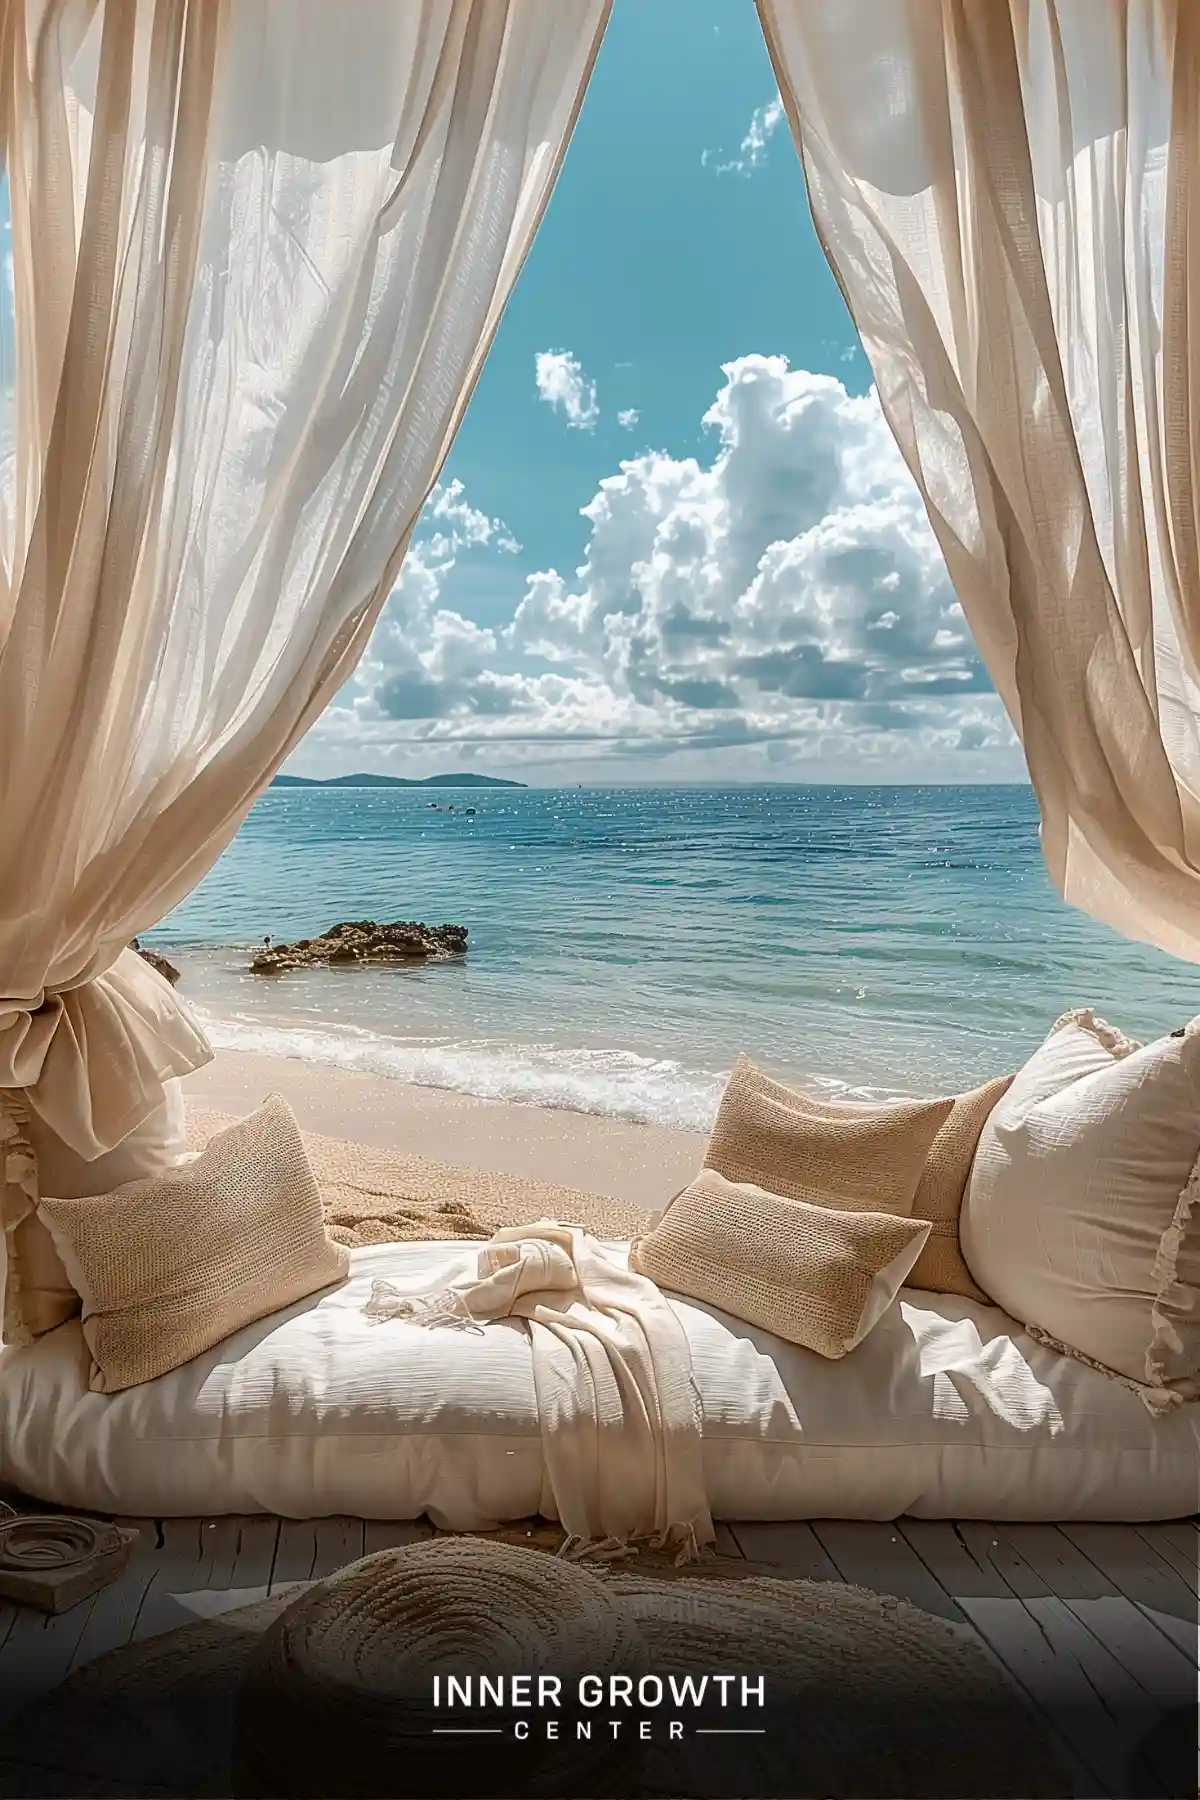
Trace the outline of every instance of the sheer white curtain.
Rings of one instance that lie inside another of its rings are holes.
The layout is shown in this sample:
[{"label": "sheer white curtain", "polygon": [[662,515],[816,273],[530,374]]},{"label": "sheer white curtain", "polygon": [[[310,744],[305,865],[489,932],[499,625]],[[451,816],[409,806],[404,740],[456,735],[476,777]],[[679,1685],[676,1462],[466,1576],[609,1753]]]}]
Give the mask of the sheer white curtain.
[{"label": "sheer white curtain", "polygon": [[816,225],[872,363],[883,407],[924,498],[968,621],[1020,737],[1040,804],[1046,861],[1065,898],[1130,935],[1200,961],[1200,572],[1196,490],[1200,441],[1200,7],[1195,0],[759,0],[759,10],[806,176]]},{"label": "sheer white curtain", "polygon": [[123,947],[183,897],[228,843],[259,791],[352,669],[395,577],[421,504],[433,484],[553,185],[607,19],[605,0],[0,0],[0,117],[12,209],[12,290],[0,348],[0,1078],[40,1125],[87,1159],[109,1149],[163,1102],[163,1082],[208,1060],[207,1043],[168,987]]}]

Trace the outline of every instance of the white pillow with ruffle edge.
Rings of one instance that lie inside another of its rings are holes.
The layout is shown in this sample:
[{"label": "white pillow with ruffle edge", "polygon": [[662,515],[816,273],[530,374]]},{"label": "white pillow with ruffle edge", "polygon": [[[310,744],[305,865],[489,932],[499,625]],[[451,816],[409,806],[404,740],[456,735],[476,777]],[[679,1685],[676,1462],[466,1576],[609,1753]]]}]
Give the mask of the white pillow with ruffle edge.
[{"label": "white pillow with ruffle edge", "polygon": [[973,1277],[997,1303],[1042,1340],[1126,1380],[1155,1412],[1200,1396],[1200,1031],[1200,1021],[1144,1047],[1083,1010],[1065,1015],[1015,1078],[983,1127],[960,1219],[960,1244]]}]

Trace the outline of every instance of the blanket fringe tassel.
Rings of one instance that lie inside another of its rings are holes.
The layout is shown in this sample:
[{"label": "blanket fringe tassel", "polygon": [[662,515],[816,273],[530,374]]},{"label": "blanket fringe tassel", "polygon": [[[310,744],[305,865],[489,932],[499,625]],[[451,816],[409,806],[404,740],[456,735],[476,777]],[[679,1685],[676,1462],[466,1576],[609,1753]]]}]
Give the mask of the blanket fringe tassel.
[{"label": "blanket fringe tassel", "polygon": [[569,1534],[556,1553],[559,1558],[574,1562],[590,1561],[608,1563],[631,1558],[637,1556],[643,1544],[653,1552],[677,1546],[677,1552],[673,1560],[675,1568],[680,1568],[701,1560],[703,1555],[694,1523],[674,1525],[645,1539],[629,1540],[611,1536],[601,1539],[590,1539],[578,1534]]},{"label": "blanket fringe tassel", "polygon": [[482,1335],[484,1328],[471,1314],[462,1296],[450,1286],[433,1295],[412,1297],[401,1295],[392,1283],[378,1278],[373,1284],[371,1296],[363,1308],[365,1316],[375,1324],[400,1318],[423,1328],[454,1328]]}]

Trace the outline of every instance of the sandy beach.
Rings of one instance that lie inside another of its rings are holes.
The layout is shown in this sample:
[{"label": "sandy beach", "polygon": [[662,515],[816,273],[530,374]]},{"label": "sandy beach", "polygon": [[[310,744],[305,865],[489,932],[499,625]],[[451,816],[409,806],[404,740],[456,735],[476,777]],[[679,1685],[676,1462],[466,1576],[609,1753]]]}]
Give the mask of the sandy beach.
[{"label": "sandy beach", "polygon": [[655,1209],[680,1188],[699,1167],[705,1142],[703,1135],[573,1112],[482,1100],[456,1093],[294,1060],[243,1052],[219,1051],[213,1063],[186,1079],[185,1089],[191,1105],[225,1115],[244,1116],[272,1092],[286,1098],[303,1130],[370,1146],[608,1195],[638,1208]]}]

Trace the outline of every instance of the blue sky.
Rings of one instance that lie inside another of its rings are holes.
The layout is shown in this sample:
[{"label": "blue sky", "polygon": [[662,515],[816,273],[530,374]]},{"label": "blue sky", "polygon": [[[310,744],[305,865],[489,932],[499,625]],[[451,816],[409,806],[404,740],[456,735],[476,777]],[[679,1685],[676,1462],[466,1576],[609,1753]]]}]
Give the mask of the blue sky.
[{"label": "blue sky", "polygon": [[[445,471],[463,481],[473,503],[503,518],[527,551],[521,565],[572,570],[582,561],[588,534],[579,512],[622,459],[653,447],[681,456],[707,451],[701,419],[721,385],[721,364],[750,350],[781,352],[800,366],[837,375],[857,394],[868,389],[871,374],[812,228],[799,164],[784,123],[771,137],[753,172],[717,174],[720,163],[744,160],[739,149],[755,112],[777,93],[753,0],[618,0],[562,173]],[[563,417],[537,398],[534,357],[546,349],[569,349],[596,385],[601,414],[594,431],[564,430]],[[500,615],[521,596],[516,568],[504,599],[480,582],[478,616]],[[630,407],[639,413],[637,426],[622,430],[617,414]]]},{"label": "blue sky", "polygon": [[465,766],[539,782],[1023,779],[1021,755],[976,654],[918,499],[871,393],[871,373],[819,245],[752,0],[618,0],[560,179],[434,497],[358,674],[291,759],[292,771],[322,775],[367,768],[417,776]]}]

